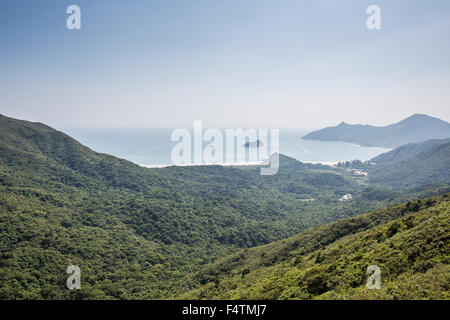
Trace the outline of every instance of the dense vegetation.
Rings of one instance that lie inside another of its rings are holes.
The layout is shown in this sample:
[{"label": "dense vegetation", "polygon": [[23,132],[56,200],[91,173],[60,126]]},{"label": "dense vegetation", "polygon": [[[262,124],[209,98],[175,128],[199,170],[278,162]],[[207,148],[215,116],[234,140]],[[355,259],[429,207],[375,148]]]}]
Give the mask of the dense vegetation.
[{"label": "dense vegetation", "polygon": [[308,139],[326,141],[340,141],[354,143],[365,146],[392,148],[396,148],[406,144],[421,142],[432,139],[445,139],[450,138],[450,124],[442,120],[421,114],[416,114],[397,123],[382,127],[367,125],[351,125],[343,122],[337,126],[325,128],[317,131],[312,132],[303,137],[303,139]]},{"label": "dense vegetation", "polygon": [[422,152],[415,156],[401,160],[390,162],[384,165],[378,165],[374,166],[369,169],[370,177],[370,182],[386,185],[390,185],[394,187],[408,187],[412,188],[418,186],[437,185],[446,184],[450,179],[450,141],[436,146],[428,151]]},{"label": "dense vegetation", "polygon": [[[265,244],[288,237],[312,227],[328,223],[390,204],[423,196],[424,190],[413,184],[414,189],[398,189],[394,192],[390,186],[371,183],[367,177],[355,175],[350,169],[300,163],[288,157],[281,156],[279,174],[272,176],[260,176],[258,167],[237,168],[217,166],[175,167],[160,169],[143,168],[124,160],[92,151],[66,135],[42,124],[26,122],[0,116],[0,299],[76,299],[89,298],[112,299],[149,299],[175,297],[187,290],[186,280],[205,266],[242,249]],[[70,291],[66,289],[66,268],[71,264],[79,265],[82,273],[82,289]],[[427,187],[426,192],[432,194],[442,193],[448,184],[448,179],[432,190]],[[354,195],[351,201],[338,201],[347,192]]]},{"label": "dense vegetation", "polygon": [[442,139],[440,140],[428,140],[424,142],[416,144],[409,144],[380,155],[366,162],[357,160],[349,162],[339,163],[337,167],[351,172],[360,171],[368,173],[368,183],[373,187],[377,186],[385,189],[390,187],[396,190],[410,190],[426,192],[440,186],[448,186],[450,179],[450,139]]},{"label": "dense vegetation", "polygon": [[450,143],[450,139],[432,139],[419,143],[414,143],[405,145],[388,152],[382,154],[371,159],[370,162],[379,165],[392,164],[392,163],[410,159],[415,157],[424,152],[429,152],[434,150],[441,145],[445,144]]},{"label": "dense vegetation", "polygon": [[[450,193],[441,196],[395,206],[309,230],[293,237],[267,245],[244,250],[219,261],[201,271],[193,277],[191,285],[198,288],[182,296],[183,298],[206,299],[410,299],[450,299]],[[381,289],[368,289],[366,285],[367,275],[366,270],[369,265],[378,265],[381,270]]]}]

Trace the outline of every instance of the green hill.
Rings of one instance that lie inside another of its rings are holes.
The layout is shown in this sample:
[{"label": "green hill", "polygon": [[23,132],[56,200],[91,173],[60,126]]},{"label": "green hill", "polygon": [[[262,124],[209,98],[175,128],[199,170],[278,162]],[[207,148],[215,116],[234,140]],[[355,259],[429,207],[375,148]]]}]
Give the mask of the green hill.
[{"label": "green hill", "polygon": [[[364,179],[327,166],[303,164],[282,155],[280,173],[272,177],[260,176],[258,167],[238,168],[218,166],[172,167],[161,169],[142,168],[130,162],[93,151],[68,136],[45,125],[0,116],[0,269],[0,299],[59,299],[82,298],[122,299],[165,298],[185,291],[185,278],[205,265],[240,249],[268,243],[293,235],[308,228],[358,214],[364,209],[378,207],[399,199],[371,200],[361,197],[346,203],[338,201],[343,193],[359,193],[365,186]],[[73,263],[82,269],[82,289],[76,292],[65,289],[66,267]]]},{"label": "green hill", "polygon": [[[309,230],[293,237],[264,246],[247,249],[220,260],[195,275],[191,282],[191,287],[199,287],[180,297],[191,299],[449,299],[450,285],[450,245],[450,193],[441,196],[402,204]],[[369,265],[378,265],[381,270],[381,290],[372,290],[366,288],[367,275],[366,270]]]},{"label": "green hill", "polygon": [[429,152],[434,150],[441,145],[445,144],[450,143],[450,139],[432,139],[420,143],[408,144],[400,147],[388,152],[382,154],[376,157],[372,158],[369,162],[374,163],[377,165],[383,165],[413,158],[421,153],[425,152]]},{"label": "green hill", "polygon": [[317,131],[312,132],[304,136],[303,139],[307,139],[325,141],[340,141],[358,144],[359,145],[366,146],[392,148],[396,148],[406,144],[421,142],[432,139],[445,139],[450,138],[450,124],[442,120],[422,114],[416,114],[397,123],[382,127],[378,127],[369,125],[351,125],[343,122],[337,126],[325,128]]},{"label": "green hill", "polygon": [[[396,156],[392,159],[386,160],[392,156],[385,154],[382,158],[385,164],[377,165],[369,167],[369,181],[374,184],[388,185],[398,188],[411,188],[424,187],[431,188],[428,186],[437,184],[444,185],[450,185],[450,140],[445,140],[440,143],[432,142],[428,142],[418,146],[407,145],[393,151]],[[428,150],[415,155],[411,149],[419,150],[423,149]],[[405,156],[408,149],[411,153],[411,157]]]},{"label": "green hill", "polygon": [[[267,244],[296,234],[307,229],[418,196],[422,192],[396,191],[379,184],[374,188],[367,177],[356,176],[345,169],[301,163],[291,158],[280,155],[280,170],[276,176],[260,176],[258,167],[230,167],[216,166],[170,167],[162,169],[143,168],[125,160],[91,150],[65,134],[40,123],[33,123],[0,116],[0,299],[157,299],[179,296],[188,290],[187,280],[206,266],[228,255],[246,248]],[[70,264],[81,267],[82,289],[70,291],[66,288],[66,269]],[[354,195],[351,201],[339,201],[342,195],[350,193]],[[442,192],[426,189],[428,193]],[[384,195],[372,197],[374,193]]]},{"label": "green hill", "polygon": [[351,172],[358,171],[367,173],[367,179],[366,183],[370,186],[362,192],[369,198],[378,198],[395,191],[405,193],[418,192],[425,196],[427,191],[437,188],[446,188],[450,187],[450,151],[450,139],[443,139],[441,140],[428,140],[424,142],[415,144],[408,144],[382,154],[366,162],[362,162],[357,160],[350,162],[340,162],[337,167]]}]

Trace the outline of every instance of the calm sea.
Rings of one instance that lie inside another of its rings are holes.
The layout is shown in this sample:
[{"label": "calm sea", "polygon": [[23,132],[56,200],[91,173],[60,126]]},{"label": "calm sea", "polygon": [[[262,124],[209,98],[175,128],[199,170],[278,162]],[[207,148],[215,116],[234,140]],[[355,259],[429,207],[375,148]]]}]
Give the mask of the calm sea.
[{"label": "calm sea", "polygon": [[[178,142],[171,141],[171,134],[173,129],[85,129],[66,129],[63,131],[90,148],[98,152],[110,154],[133,162],[140,165],[149,166],[169,165],[173,164],[171,160],[171,150]],[[357,159],[364,161],[368,160],[382,153],[389,151],[389,149],[370,147],[363,147],[352,144],[340,142],[325,142],[300,139],[309,131],[300,129],[281,129],[279,135],[279,149],[281,153],[305,162],[330,162],[349,161]],[[208,142],[205,142],[203,146],[207,146]],[[271,148],[270,143],[268,148]]]}]

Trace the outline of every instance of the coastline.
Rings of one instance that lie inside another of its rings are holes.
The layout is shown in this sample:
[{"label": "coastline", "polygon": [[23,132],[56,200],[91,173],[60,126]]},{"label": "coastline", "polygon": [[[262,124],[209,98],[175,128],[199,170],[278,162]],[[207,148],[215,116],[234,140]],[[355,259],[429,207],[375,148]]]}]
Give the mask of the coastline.
[{"label": "coastline", "polygon": [[171,164],[149,165],[142,165],[138,164],[139,166],[147,168],[156,168],[177,167],[183,167],[204,166],[258,166],[269,165],[269,161],[259,161],[255,162],[247,162],[225,163],[213,163],[191,164]]},{"label": "coastline", "polygon": [[[165,164],[149,165],[145,165],[137,164],[140,166],[146,168],[152,168],[150,169],[156,168],[177,167],[181,167],[204,166],[233,166],[237,167],[242,166],[260,166],[269,165],[269,161],[258,161],[256,162],[247,162],[225,163],[216,163],[210,164],[212,163],[196,164]],[[304,161],[296,160],[302,163],[313,164],[318,164],[327,166],[336,167],[339,162],[325,161]]]}]

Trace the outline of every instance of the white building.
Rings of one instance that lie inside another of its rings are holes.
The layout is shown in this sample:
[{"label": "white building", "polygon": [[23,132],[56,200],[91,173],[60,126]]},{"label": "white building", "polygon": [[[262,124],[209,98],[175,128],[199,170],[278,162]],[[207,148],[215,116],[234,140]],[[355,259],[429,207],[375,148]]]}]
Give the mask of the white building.
[{"label": "white building", "polygon": [[340,199],[340,201],[344,201],[352,199],[352,195],[350,194],[347,194],[343,195]]}]

